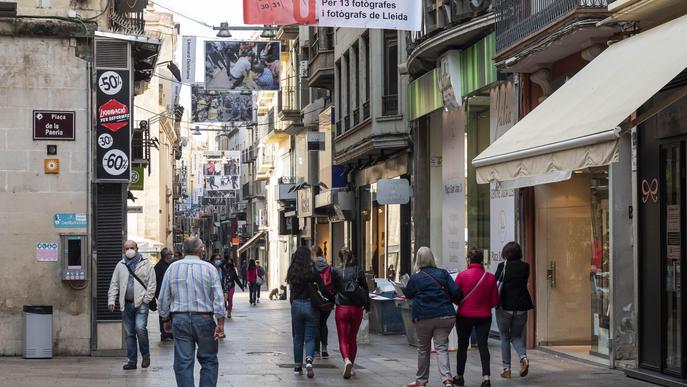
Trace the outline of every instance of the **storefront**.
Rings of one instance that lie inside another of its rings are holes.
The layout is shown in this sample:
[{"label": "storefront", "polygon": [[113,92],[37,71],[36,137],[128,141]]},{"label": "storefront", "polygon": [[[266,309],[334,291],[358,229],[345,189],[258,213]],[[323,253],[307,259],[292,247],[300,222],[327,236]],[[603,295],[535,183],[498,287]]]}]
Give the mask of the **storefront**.
[{"label": "storefront", "polygon": [[[678,101],[638,127],[636,131],[638,150],[637,192],[638,217],[639,335],[639,369],[673,377],[683,383],[674,385],[687,385],[687,343],[685,338],[687,295],[682,285],[685,281],[685,227],[687,196],[685,188],[687,168],[687,97]],[[683,94],[687,85],[687,73],[683,72],[681,76],[677,78],[651,101],[645,105],[644,111],[652,109],[658,102],[677,90]]]}]

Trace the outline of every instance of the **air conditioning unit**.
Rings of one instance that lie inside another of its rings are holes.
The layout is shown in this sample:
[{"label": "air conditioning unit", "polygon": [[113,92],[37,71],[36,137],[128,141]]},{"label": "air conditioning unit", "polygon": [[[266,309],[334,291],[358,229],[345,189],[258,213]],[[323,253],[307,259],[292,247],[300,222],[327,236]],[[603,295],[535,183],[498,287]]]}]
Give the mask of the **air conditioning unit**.
[{"label": "air conditioning unit", "polygon": [[473,18],[489,10],[492,6],[494,0],[452,0],[451,2],[454,16],[452,22],[459,22],[464,20]]},{"label": "air conditioning unit", "polygon": [[0,17],[16,17],[17,15],[17,5],[16,1],[0,1]]}]

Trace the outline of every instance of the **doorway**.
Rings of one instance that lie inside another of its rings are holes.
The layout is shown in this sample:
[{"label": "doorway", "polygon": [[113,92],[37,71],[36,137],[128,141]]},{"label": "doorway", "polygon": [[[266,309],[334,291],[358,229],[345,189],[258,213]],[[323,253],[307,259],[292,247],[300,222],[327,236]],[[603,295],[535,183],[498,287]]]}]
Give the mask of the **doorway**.
[{"label": "doorway", "polygon": [[536,342],[543,348],[591,361],[608,365],[608,339],[610,330],[608,239],[608,180],[606,170],[593,172],[576,173],[567,181],[535,187],[536,299]]}]

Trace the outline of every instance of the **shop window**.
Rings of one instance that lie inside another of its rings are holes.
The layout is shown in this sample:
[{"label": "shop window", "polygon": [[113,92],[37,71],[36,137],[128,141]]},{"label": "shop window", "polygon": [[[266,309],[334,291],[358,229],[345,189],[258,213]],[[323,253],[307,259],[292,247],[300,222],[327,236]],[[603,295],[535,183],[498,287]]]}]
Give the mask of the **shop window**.
[{"label": "shop window", "polygon": [[466,135],[466,164],[467,168],[466,179],[466,201],[467,237],[467,246],[479,248],[484,250],[485,264],[489,266],[490,232],[490,184],[477,184],[475,168],[470,161],[490,145],[490,122],[488,106],[476,106],[468,104],[468,121]]}]

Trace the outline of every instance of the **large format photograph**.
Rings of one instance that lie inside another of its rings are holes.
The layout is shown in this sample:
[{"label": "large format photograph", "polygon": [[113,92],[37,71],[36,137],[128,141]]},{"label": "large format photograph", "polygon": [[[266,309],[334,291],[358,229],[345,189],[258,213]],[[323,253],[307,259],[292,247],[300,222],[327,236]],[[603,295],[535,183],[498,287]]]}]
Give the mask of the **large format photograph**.
[{"label": "large format photograph", "polygon": [[222,151],[220,152],[206,152],[203,166],[204,182],[204,189],[206,194],[211,191],[221,191],[238,190],[241,184],[240,173],[240,152],[236,151]]},{"label": "large format photograph", "polygon": [[205,87],[209,90],[279,90],[279,66],[280,42],[234,41],[205,41]]},{"label": "large format photograph", "polygon": [[224,92],[204,90],[201,86],[192,88],[192,122],[251,122],[253,119],[253,100],[251,94],[244,94],[240,92]]}]

